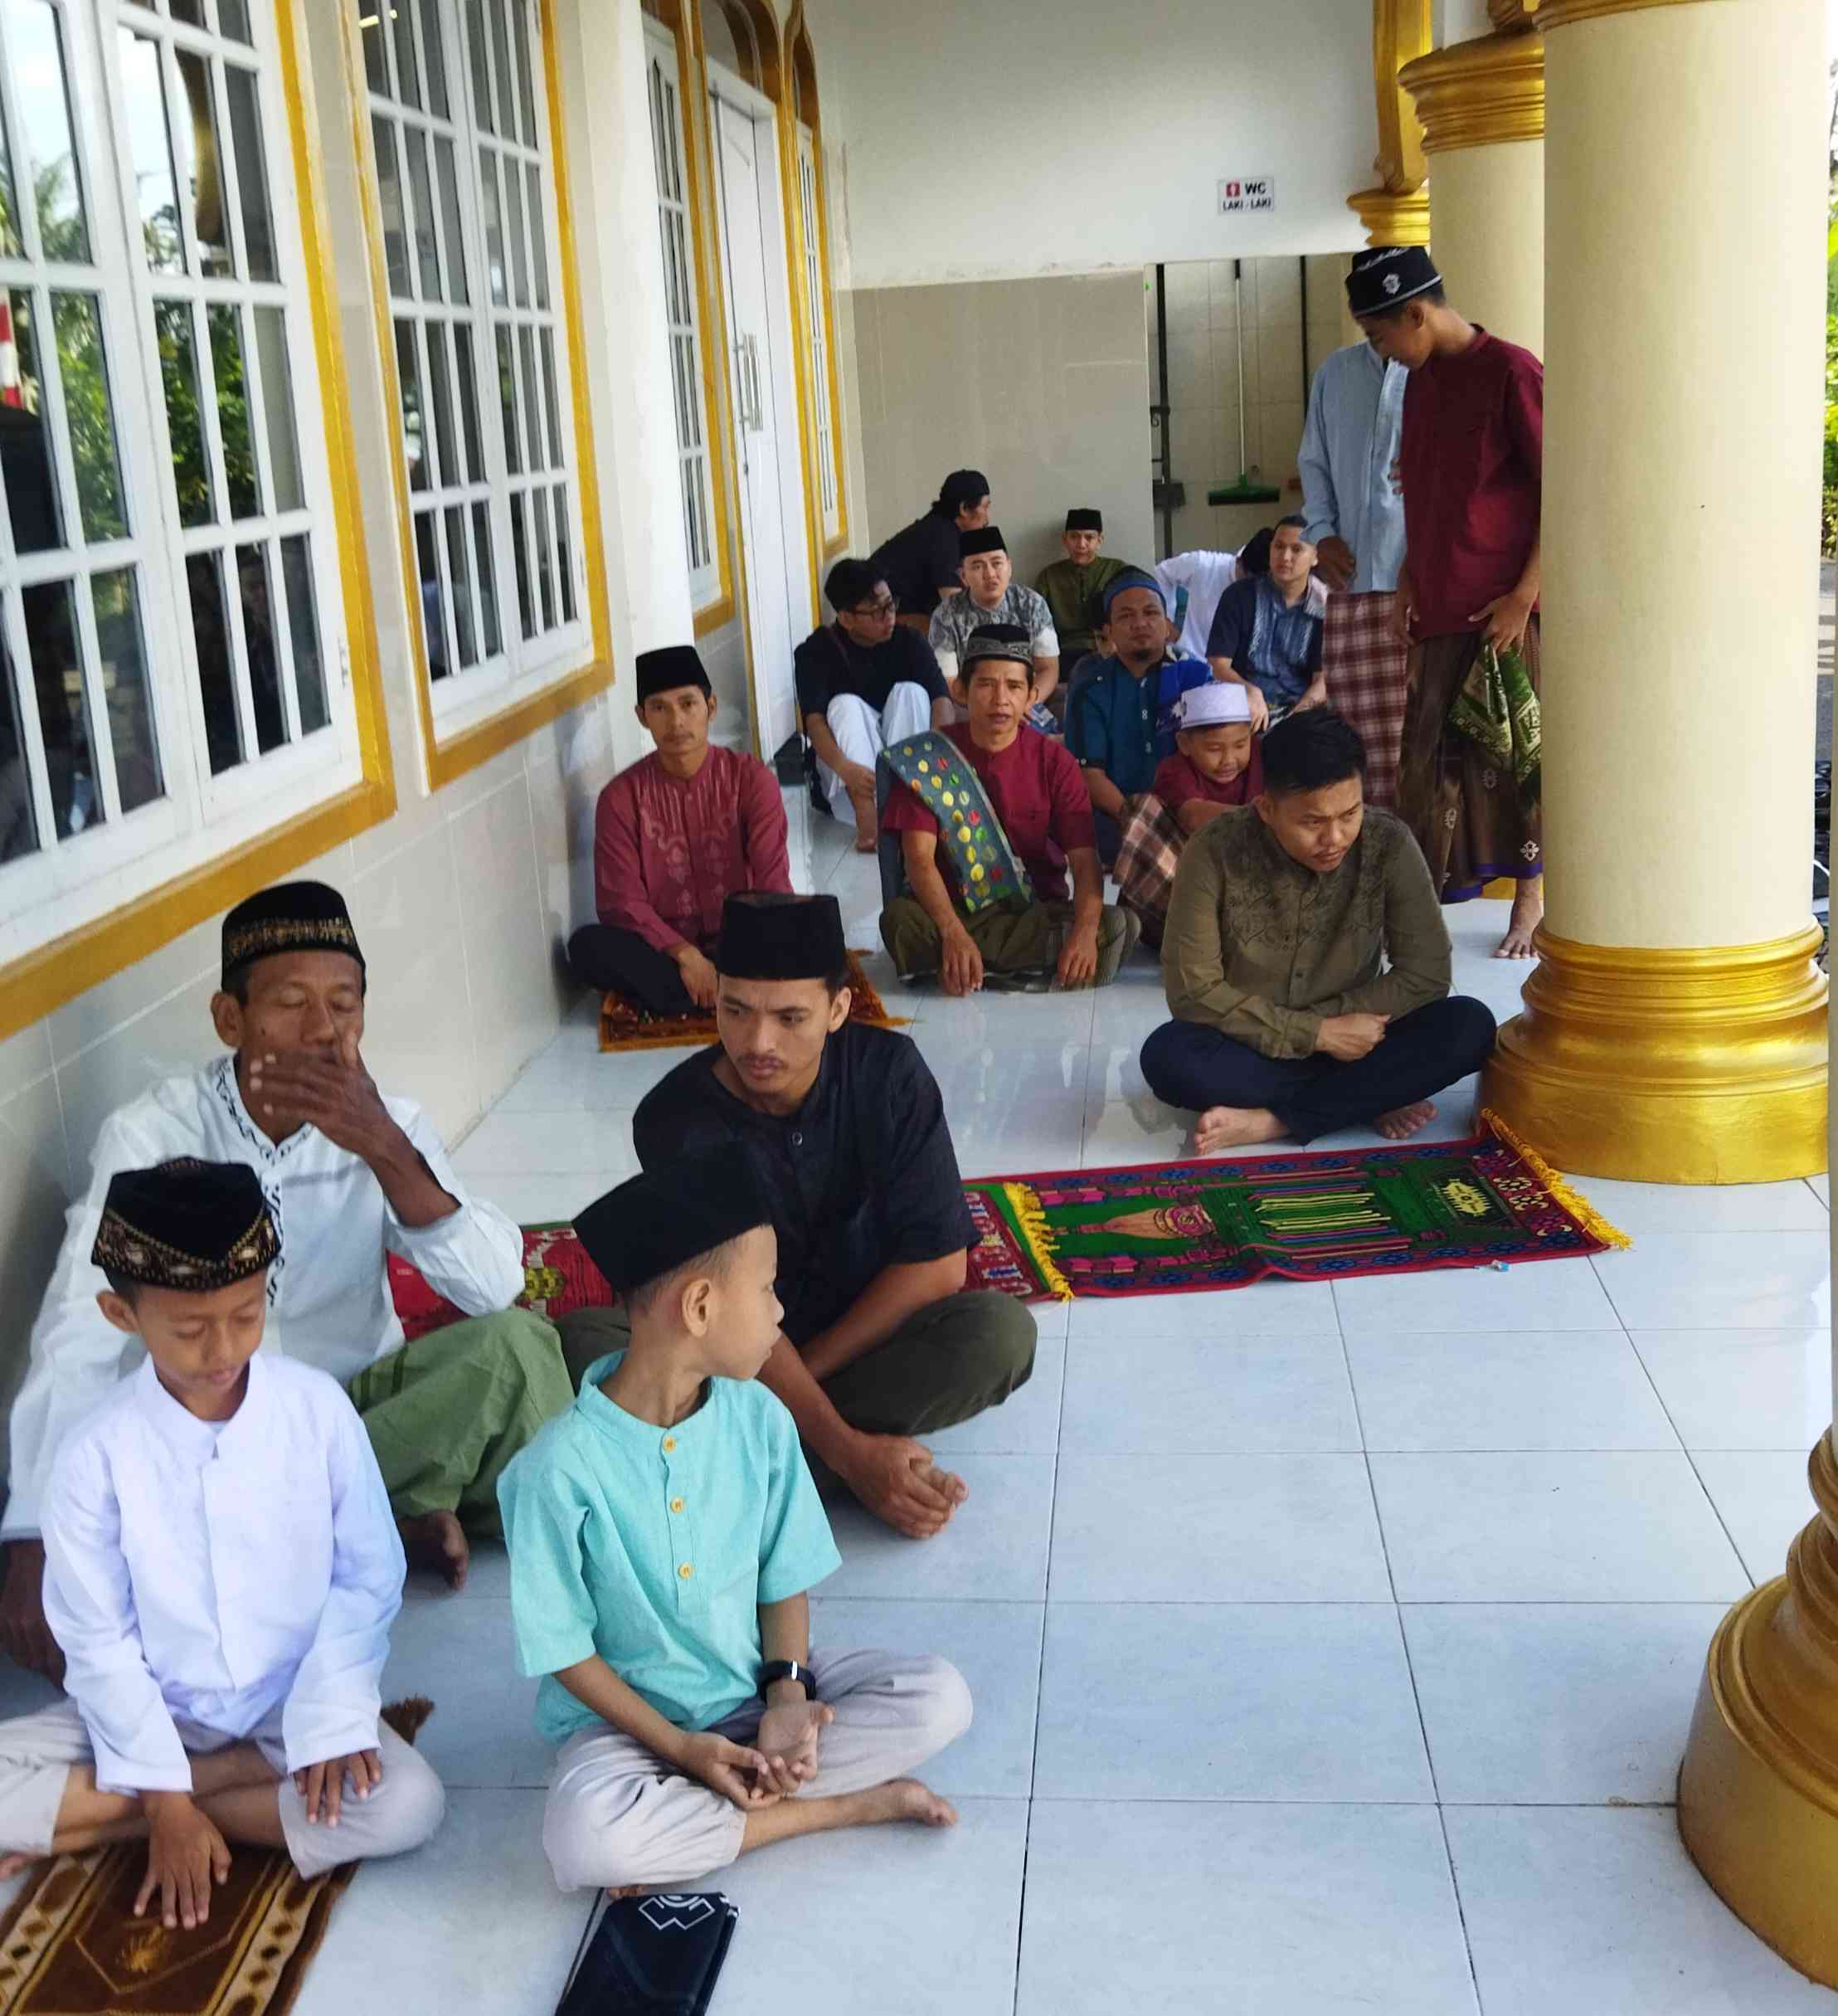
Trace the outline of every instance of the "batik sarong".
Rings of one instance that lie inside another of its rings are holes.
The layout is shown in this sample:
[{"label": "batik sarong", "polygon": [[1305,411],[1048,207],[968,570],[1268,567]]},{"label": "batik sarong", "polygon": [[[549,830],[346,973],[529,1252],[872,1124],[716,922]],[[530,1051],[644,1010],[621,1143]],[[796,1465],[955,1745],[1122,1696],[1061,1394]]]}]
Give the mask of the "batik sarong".
[{"label": "batik sarong", "polygon": [[1000,903],[1032,903],[1034,892],[1029,878],[1011,845],[979,778],[960,750],[942,733],[930,732],[887,747],[879,759],[939,823],[939,842],[955,870],[956,907],[969,917]]}]

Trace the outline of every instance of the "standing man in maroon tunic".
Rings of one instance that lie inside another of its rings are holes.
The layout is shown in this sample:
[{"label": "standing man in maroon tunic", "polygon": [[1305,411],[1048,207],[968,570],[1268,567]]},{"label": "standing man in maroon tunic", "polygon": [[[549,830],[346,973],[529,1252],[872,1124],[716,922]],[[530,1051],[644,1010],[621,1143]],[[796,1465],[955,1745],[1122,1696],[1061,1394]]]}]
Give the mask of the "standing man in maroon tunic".
[{"label": "standing man in maroon tunic", "polygon": [[711,957],[727,897],[749,891],[790,892],[786,816],[780,790],[769,768],[755,756],[710,744],[709,733],[717,704],[698,654],[692,645],[643,652],[635,660],[637,715],[656,743],[655,750],[614,777],[600,794],[596,816],[595,872],[597,923],[577,929],[568,943],[569,964],[577,979],[597,990],[618,991],[656,1015],[683,1016],[713,1011],[717,977]]},{"label": "standing man in maroon tunic", "polygon": [[1412,645],[1396,806],[1421,846],[1443,903],[1469,900],[1497,876],[1517,882],[1510,927],[1495,957],[1532,957],[1532,935],[1543,914],[1541,832],[1535,786],[1529,791],[1450,723],[1451,708],[1481,651],[1519,650],[1534,689],[1538,684],[1542,439],[1542,365],[1534,355],[1471,324],[1448,304],[1441,279],[1426,248],[1390,246],[1358,253],[1347,280],[1349,306],[1378,356],[1407,368],[1400,460],[1404,498],[1407,553],[1395,598],[1399,632]]}]

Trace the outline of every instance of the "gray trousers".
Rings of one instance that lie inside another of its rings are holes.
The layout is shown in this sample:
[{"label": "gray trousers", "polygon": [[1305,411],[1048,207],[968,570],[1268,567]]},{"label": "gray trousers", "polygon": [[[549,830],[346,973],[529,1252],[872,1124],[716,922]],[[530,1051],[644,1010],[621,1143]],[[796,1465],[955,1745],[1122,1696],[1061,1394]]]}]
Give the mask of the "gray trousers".
[{"label": "gray trousers", "polygon": [[[304,1802],[286,1769],[279,1706],[256,1729],[240,1739],[176,1717],[175,1724],[188,1754],[210,1754],[242,1741],[253,1742],[277,1775],[280,1816],[289,1853],[301,1877],[309,1878],[341,1863],[403,1853],[422,1845],[441,1824],[445,1794],[433,1769],[417,1751],[379,1721],[376,1745],[384,1775],[366,1799],[355,1798],[348,1783],[337,1828],[308,1819]],[[38,1712],[0,1721],[0,1852],[48,1856],[71,1768],[92,1764],[95,1754],[76,1704],[67,1697]]]},{"label": "gray trousers", "polygon": [[[741,1852],[746,1816],[725,1797],[664,1762],[635,1739],[601,1725],[588,1726],[562,1746],[542,1822],[544,1847],[562,1889],[649,1885],[674,1888],[731,1864]],[[960,1673],[941,1658],[868,1651],[833,1653],[813,1650],[810,1664],[818,1697],[835,1710],[835,1720],[819,1732],[819,1773],[796,1796],[826,1797],[866,1790],[913,1771],[965,1731],[972,1719],[971,1696]],[[753,1741],[765,1706],[755,1700],[714,1726],[714,1731],[741,1745]]]}]

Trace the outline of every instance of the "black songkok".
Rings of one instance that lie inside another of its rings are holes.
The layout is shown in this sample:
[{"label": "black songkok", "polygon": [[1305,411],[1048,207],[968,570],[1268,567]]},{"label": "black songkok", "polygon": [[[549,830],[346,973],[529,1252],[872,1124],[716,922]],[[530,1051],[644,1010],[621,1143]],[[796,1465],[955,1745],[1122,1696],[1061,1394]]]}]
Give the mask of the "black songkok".
[{"label": "black songkok", "polygon": [[222,924],[221,987],[229,991],[236,976],[262,957],[296,952],[333,951],[350,955],[362,971],[365,963],[344,899],[338,892],[321,882],[304,880],[276,885],[255,894],[228,912]]},{"label": "black songkok", "polygon": [[1349,312],[1356,318],[1383,313],[1442,284],[1441,277],[1426,246],[1374,246],[1355,255],[1345,282]]},{"label": "black songkok", "polygon": [[1010,660],[1031,667],[1033,658],[1031,634],[1024,626],[1004,622],[980,625],[971,633],[960,654],[960,664],[966,679],[971,665],[985,660]]},{"label": "black songkok", "polygon": [[718,973],[731,978],[766,981],[827,979],[847,970],[847,953],[838,900],[832,894],[806,896],[752,891],[727,898],[714,962]]},{"label": "black songkok", "polygon": [[960,559],[989,552],[1007,550],[1004,538],[999,527],[989,525],[959,534]]},{"label": "black songkok", "polygon": [[693,1259],[772,1221],[769,1198],[752,1158],[730,1146],[681,1156],[622,1183],[591,1204],[574,1221],[574,1229],[591,1259],[615,1291],[626,1297]]},{"label": "black songkok", "polygon": [[201,1293],[229,1287],[263,1270],[279,1255],[280,1240],[255,1173],[247,1166],[180,1157],[152,1167],[119,1171],[111,1178],[90,1259],[114,1278],[140,1284]]},{"label": "black songkok", "polygon": [[1072,508],[1067,512],[1063,530],[1067,533],[1089,531],[1101,533],[1104,528],[1101,512],[1097,508]]},{"label": "black songkok", "polygon": [[662,647],[639,654],[635,661],[636,700],[639,706],[655,694],[690,686],[698,687],[706,696],[712,694],[711,684],[698,651],[693,644]]}]

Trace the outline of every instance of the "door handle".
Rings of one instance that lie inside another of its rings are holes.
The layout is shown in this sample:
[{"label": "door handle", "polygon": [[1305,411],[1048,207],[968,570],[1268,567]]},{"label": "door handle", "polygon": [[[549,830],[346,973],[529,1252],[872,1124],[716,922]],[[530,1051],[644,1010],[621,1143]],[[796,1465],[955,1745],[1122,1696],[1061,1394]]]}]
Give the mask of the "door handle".
[{"label": "door handle", "polygon": [[743,334],[736,341],[737,374],[742,426],[746,431],[761,431],[763,428],[763,395],[759,368],[757,338],[750,334]]}]

